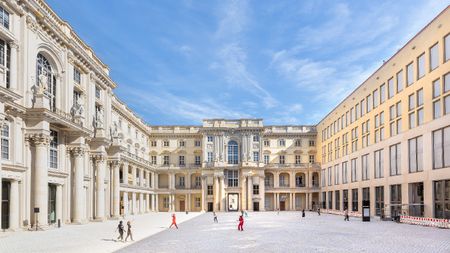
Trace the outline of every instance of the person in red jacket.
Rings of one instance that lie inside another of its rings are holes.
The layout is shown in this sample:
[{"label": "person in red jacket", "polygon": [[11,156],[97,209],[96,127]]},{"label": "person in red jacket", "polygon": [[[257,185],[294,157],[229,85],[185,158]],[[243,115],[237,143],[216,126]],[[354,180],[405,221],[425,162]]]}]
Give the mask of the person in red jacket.
[{"label": "person in red jacket", "polygon": [[238,229],[239,231],[243,231],[243,227],[244,221],[242,214],[241,216],[240,214],[239,218],[238,222],[239,220]]},{"label": "person in red jacket", "polygon": [[170,229],[173,225],[174,226],[178,229],[177,223],[176,222],[176,218],[175,214],[172,214],[172,222],[170,226],[169,227]]}]

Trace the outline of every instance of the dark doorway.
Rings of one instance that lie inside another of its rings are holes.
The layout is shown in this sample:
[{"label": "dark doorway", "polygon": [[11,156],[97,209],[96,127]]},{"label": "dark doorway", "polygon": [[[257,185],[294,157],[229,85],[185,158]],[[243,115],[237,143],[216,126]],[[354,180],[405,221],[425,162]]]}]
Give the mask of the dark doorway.
[{"label": "dark doorway", "polygon": [[184,212],[185,210],[185,201],[184,200],[180,200],[180,212]]},{"label": "dark doorway", "polygon": [[211,202],[206,203],[208,204],[208,212],[212,212],[213,210],[213,203]]},{"label": "dark doorway", "polygon": [[253,202],[253,210],[255,211],[259,211],[259,202]]},{"label": "dark doorway", "polygon": [[1,210],[2,210],[1,214],[1,218],[2,224],[1,229],[8,229],[9,227],[9,215],[10,209],[9,211],[10,201],[10,182],[8,181],[3,180],[2,183],[2,193]]},{"label": "dark doorway", "polygon": [[48,222],[49,224],[57,222],[56,221],[56,189],[57,189],[56,185],[52,184],[49,184],[48,187]]},{"label": "dark doorway", "polygon": [[285,207],[285,201],[280,201],[280,211],[285,211],[286,210]]}]

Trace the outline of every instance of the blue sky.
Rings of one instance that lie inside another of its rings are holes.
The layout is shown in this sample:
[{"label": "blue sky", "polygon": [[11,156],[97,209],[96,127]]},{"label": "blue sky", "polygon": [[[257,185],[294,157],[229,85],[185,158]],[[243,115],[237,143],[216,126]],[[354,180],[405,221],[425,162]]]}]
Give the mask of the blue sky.
[{"label": "blue sky", "polygon": [[110,74],[118,86],[115,91],[119,98],[150,124],[163,125],[190,124],[199,125],[204,118],[263,118],[266,125],[297,124],[315,124],[392,55],[449,4],[444,0],[414,1],[408,0],[386,1],[330,1],[311,0],[293,1],[193,1],[96,0],[48,0],[49,4],[63,19],[67,20],[80,36],[111,69]]}]

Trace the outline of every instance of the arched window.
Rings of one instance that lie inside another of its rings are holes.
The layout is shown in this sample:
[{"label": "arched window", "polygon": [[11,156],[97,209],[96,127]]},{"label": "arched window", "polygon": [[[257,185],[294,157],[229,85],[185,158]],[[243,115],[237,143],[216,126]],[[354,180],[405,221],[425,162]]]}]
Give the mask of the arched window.
[{"label": "arched window", "polygon": [[55,104],[56,106],[56,77],[53,72],[52,69],[50,62],[41,54],[40,53],[37,55],[36,72],[36,81],[38,86],[39,84],[39,76],[42,74],[47,77],[47,95],[49,95],[50,109],[53,111],[57,110],[56,109]]},{"label": "arched window", "polygon": [[233,140],[228,142],[228,164],[238,164],[239,159],[238,158],[238,143],[235,141]]},{"label": "arched window", "polygon": [[9,123],[6,119],[1,130],[1,158],[4,159],[9,159],[10,140],[10,132]]}]

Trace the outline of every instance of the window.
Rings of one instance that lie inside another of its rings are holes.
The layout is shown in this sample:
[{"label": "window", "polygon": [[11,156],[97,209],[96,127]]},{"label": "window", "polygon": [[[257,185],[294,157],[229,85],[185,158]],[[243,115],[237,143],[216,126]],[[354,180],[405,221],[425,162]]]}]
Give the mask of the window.
[{"label": "window", "polygon": [[270,140],[264,140],[264,145],[265,147],[269,147],[270,145]]},{"label": "window", "polygon": [[169,197],[163,197],[163,208],[169,208]]},{"label": "window", "polygon": [[279,164],[285,164],[285,156],[284,155],[280,155],[279,158]]},{"label": "window", "polygon": [[391,217],[395,217],[401,215],[402,208],[401,207],[402,202],[401,185],[399,184],[395,185],[391,185],[390,188],[390,204],[392,205],[391,208]]},{"label": "window", "polygon": [[321,172],[321,186],[324,187],[325,187],[326,183],[324,182],[326,181],[325,178],[326,180],[325,173],[325,169],[322,169]]},{"label": "window", "polygon": [[253,185],[253,194],[255,195],[259,195],[259,185]]},{"label": "window", "polygon": [[335,210],[340,210],[340,192],[341,191],[337,190],[335,192]]},{"label": "window", "polygon": [[417,60],[417,79],[419,79],[425,75],[425,55],[424,53],[418,57]]},{"label": "window", "polygon": [[284,139],[280,139],[279,141],[279,145],[280,147],[284,147],[285,145],[285,140]]},{"label": "window", "polygon": [[232,140],[228,142],[228,164],[238,164],[239,160],[238,159],[238,144],[236,141]]},{"label": "window", "polygon": [[435,44],[435,45],[431,47],[429,51],[430,55],[430,71],[431,71],[437,68],[439,64],[439,52],[438,43]]},{"label": "window", "polygon": [[253,153],[253,161],[258,162],[259,162],[259,152],[255,151]]},{"label": "window", "polygon": [[227,170],[226,173],[228,183],[228,187],[238,187],[239,185],[239,179],[238,170]]},{"label": "window", "polygon": [[264,164],[269,164],[270,160],[269,155],[264,155]]},{"label": "window", "polygon": [[396,74],[397,84],[397,93],[401,92],[403,89],[404,84],[403,83],[403,70],[401,70]]},{"label": "window", "polygon": [[301,175],[296,175],[295,178],[296,183],[296,187],[303,187],[305,186],[304,181],[303,174],[299,174]]},{"label": "window", "polygon": [[378,89],[376,89],[373,93],[373,107],[376,108],[379,104],[379,100],[380,98]]},{"label": "window", "polygon": [[195,157],[195,165],[201,165],[201,157],[197,155]]},{"label": "window", "polygon": [[157,157],[155,156],[151,156],[151,163],[152,165],[156,165],[157,163]]},{"label": "window", "polygon": [[450,207],[449,209],[450,203],[450,180],[442,180],[438,181],[433,181],[434,187],[434,216],[435,218],[439,218],[450,219]]},{"label": "window", "polygon": [[54,168],[54,169],[58,168],[58,134],[56,131],[52,130],[50,130],[50,145],[49,149],[50,153],[50,158],[49,160],[50,164],[50,168]]},{"label": "window", "polygon": [[0,24],[6,28],[7,29],[9,29],[10,20],[9,17],[9,12],[7,12],[4,8],[0,6]]},{"label": "window", "polygon": [[356,182],[357,180],[357,158],[355,158],[351,160],[351,182]]},{"label": "window", "polygon": [[343,162],[342,165],[342,183],[344,184],[348,183],[348,179],[347,166],[347,162]]},{"label": "window", "polygon": [[333,195],[332,197],[333,192],[331,191],[329,191],[328,194],[328,209],[332,209],[332,203]]},{"label": "window", "polygon": [[50,63],[43,55],[39,53],[37,56],[36,73],[37,78],[36,79],[37,85],[38,87],[40,82],[46,82],[47,84],[47,95],[49,96],[49,100],[50,110],[55,111],[56,109],[56,77],[52,71],[52,67]]},{"label": "window", "polygon": [[309,155],[309,163],[314,164],[315,162],[315,155]]},{"label": "window", "polygon": [[315,145],[315,141],[313,140],[309,140],[309,145],[310,147],[314,147]]},{"label": "window", "polygon": [[76,83],[79,84],[81,83],[81,74],[79,70],[75,67],[74,68],[74,74],[73,78]]},{"label": "window", "polygon": [[334,177],[335,181],[334,184],[336,185],[340,184],[339,171],[339,166],[337,163],[334,167]]},{"label": "window", "polygon": [[201,198],[199,197],[195,197],[194,201],[194,205],[196,208],[200,208],[201,206]]},{"label": "window", "polygon": [[445,56],[445,62],[449,60],[450,60],[450,34],[448,34],[444,39],[445,48],[444,52],[445,54],[444,58]]},{"label": "window", "polygon": [[5,74],[6,74],[5,78],[6,84],[6,88],[10,88],[10,69],[11,49],[9,44],[4,41],[0,39],[0,65],[4,67]]},{"label": "window", "polygon": [[384,162],[383,155],[383,150],[378,150],[374,152],[374,161],[375,169],[374,174],[375,178],[382,178],[383,176],[383,170],[384,172],[383,165],[383,160]]},{"label": "window", "polygon": [[301,141],[302,140],[298,139],[296,140],[295,141],[295,146],[297,147],[301,147]]},{"label": "window", "polygon": [[382,84],[380,87],[380,104],[384,103],[386,99],[386,89],[385,84]]},{"label": "window", "polygon": [[358,189],[352,189],[352,211],[357,212],[358,210]]},{"label": "window", "polygon": [[207,136],[207,141],[209,142],[213,142],[213,136]]},{"label": "window", "polygon": [[414,81],[414,76],[413,63],[411,62],[412,63],[408,64],[406,68],[407,68],[407,84],[408,86],[412,84]]},{"label": "window", "polygon": [[369,171],[368,158],[368,154],[361,156],[362,174],[362,180],[368,180],[369,178]]},{"label": "window", "polygon": [[194,145],[196,147],[200,147],[201,145],[201,141],[199,140],[195,140]]},{"label": "window", "polygon": [[423,182],[418,182],[420,183],[410,183],[409,186],[409,203],[412,204],[409,208],[409,215],[412,216],[419,217],[423,217],[424,215],[424,195]]},{"label": "window", "polygon": [[179,147],[185,147],[185,141],[179,141]]},{"label": "window", "polygon": [[301,165],[301,156],[299,155],[295,155],[295,164],[299,165],[300,163]]},{"label": "window", "polygon": [[328,167],[327,171],[328,177],[328,186],[331,186],[332,184],[332,176],[331,167]]},{"label": "window", "polygon": [[258,135],[254,135],[253,138],[253,142],[259,142],[260,141],[260,137]]},{"label": "window", "polygon": [[165,166],[169,165],[170,162],[169,157],[170,156],[165,155],[167,156],[163,156],[163,165],[167,165]]},{"label": "window", "polygon": [[395,88],[393,78],[390,78],[388,81],[388,97],[389,99],[393,97],[395,94]]},{"label": "window", "polygon": [[390,174],[391,176],[400,175],[401,173],[401,156],[400,143],[390,146]]},{"label": "window", "polygon": [[444,90],[443,92],[445,93],[449,91],[450,91],[450,71],[449,73],[445,74],[443,78],[444,80]]},{"label": "window", "polygon": [[381,216],[382,212],[382,210],[384,207],[384,187],[382,186],[377,186],[379,187],[375,187],[375,215],[377,216]]},{"label": "window", "polygon": [[185,156],[179,156],[179,166],[183,167],[184,165],[185,167]]},{"label": "window", "polygon": [[180,176],[179,179],[178,186],[181,188],[185,188],[185,177],[184,176]]},{"label": "window", "polygon": [[163,143],[164,148],[165,147],[169,147],[170,143],[169,140],[164,140]]},{"label": "window", "polygon": [[423,153],[422,136],[418,136],[420,137],[413,138],[408,140],[409,156],[409,171],[410,173],[414,172],[423,171],[423,163],[422,159]]},{"label": "window", "polygon": [[95,88],[95,97],[99,99],[101,98],[101,90],[97,85]]},{"label": "window", "polygon": [[401,101],[399,101],[396,105],[392,105],[390,108],[390,135],[393,136],[401,132],[402,125],[401,113]]},{"label": "window", "polygon": [[1,130],[1,158],[4,159],[9,159],[10,143],[10,126],[8,121],[6,119]]},{"label": "window", "polygon": [[153,140],[151,142],[150,140],[151,147],[156,147],[157,145],[157,141]]},{"label": "window", "polygon": [[212,163],[214,160],[213,156],[213,152],[208,152],[207,155],[207,159],[208,163]]},{"label": "window", "polygon": [[370,93],[366,98],[366,104],[367,102],[366,107],[367,112],[370,112],[372,109],[372,101]]},{"label": "window", "polygon": [[213,185],[208,185],[207,188],[207,195],[213,195]]},{"label": "window", "polygon": [[437,130],[433,132],[433,169],[437,169],[450,166],[450,126]]}]

